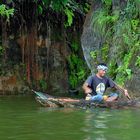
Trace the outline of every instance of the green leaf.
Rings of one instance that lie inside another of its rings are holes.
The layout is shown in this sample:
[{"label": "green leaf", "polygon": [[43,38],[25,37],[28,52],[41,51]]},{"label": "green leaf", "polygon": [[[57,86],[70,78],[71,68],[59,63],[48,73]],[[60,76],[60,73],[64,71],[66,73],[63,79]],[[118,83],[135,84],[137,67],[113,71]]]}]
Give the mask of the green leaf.
[{"label": "green leaf", "polygon": [[98,58],[97,57],[97,51],[91,51],[90,54],[90,56],[94,59]]},{"label": "green leaf", "polygon": [[12,17],[14,13],[14,9],[13,8],[9,9],[5,6],[7,5],[2,4],[1,6],[0,4],[0,14],[1,16],[5,16],[7,19],[8,22],[11,15]]},{"label": "green leaf", "polygon": [[136,59],[135,66],[136,66],[140,67],[140,56],[137,56],[137,61]]},{"label": "green leaf", "polygon": [[39,14],[42,14],[43,13],[43,9],[39,4],[38,9]]},{"label": "green leaf", "polygon": [[104,2],[106,6],[111,6],[112,4],[112,0],[102,0],[103,4]]},{"label": "green leaf", "polygon": [[128,79],[130,79],[132,74],[132,70],[130,69],[126,69],[126,72],[128,76]]},{"label": "green leaf", "polygon": [[67,22],[65,23],[65,27],[71,26],[72,24],[74,15],[73,11],[67,8],[64,10],[64,11],[67,17]]}]

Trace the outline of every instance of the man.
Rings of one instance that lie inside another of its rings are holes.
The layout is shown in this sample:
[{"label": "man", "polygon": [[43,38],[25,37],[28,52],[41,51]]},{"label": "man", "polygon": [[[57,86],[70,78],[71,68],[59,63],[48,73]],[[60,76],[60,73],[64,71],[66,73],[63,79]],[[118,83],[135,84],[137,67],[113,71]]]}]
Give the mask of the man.
[{"label": "man", "polygon": [[119,90],[124,93],[125,96],[129,99],[130,99],[130,97],[126,89],[124,89],[121,87],[117,85],[109,78],[105,76],[106,72],[108,68],[107,68],[106,64],[102,63],[100,63],[97,67],[98,72],[97,73],[97,74],[93,76],[89,76],[88,78],[85,82],[83,86],[84,91],[87,96],[86,95],[86,100],[92,100],[90,101],[100,102],[104,101],[111,102],[116,100],[117,98],[118,100],[118,94],[116,93],[112,93],[108,96],[105,96],[103,95],[106,90],[108,87],[117,89],[118,90]]}]

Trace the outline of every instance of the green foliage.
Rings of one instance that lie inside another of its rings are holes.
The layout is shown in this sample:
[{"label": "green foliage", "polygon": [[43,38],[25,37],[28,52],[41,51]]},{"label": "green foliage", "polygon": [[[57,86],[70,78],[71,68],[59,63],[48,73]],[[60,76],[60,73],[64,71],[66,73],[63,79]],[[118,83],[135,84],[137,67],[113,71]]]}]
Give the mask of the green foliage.
[{"label": "green foliage", "polygon": [[73,54],[70,56],[69,57],[68,62],[70,66],[70,74],[69,79],[71,87],[72,88],[76,88],[78,85],[81,80],[82,82],[85,77],[86,73],[86,71],[84,67],[83,61],[79,58]]},{"label": "green foliage", "polygon": [[74,41],[73,41],[71,45],[71,47],[74,52],[78,52],[79,48],[79,46],[78,42]]},{"label": "green foliage", "polygon": [[102,62],[107,62],[108,58],[109,49],[109,45],[107,44],[103,44],[102,48],[99,50],[91,51],[90,54],[91,58],[94,60],[94,64],[98,64],[98,58],[97,58],[100,54],[100,58]]},{"label": "green foliage", "polygon": [[0,47],[0,56],[3,55],[3,54],[5,50],[1,45]]},{"label": "green foliage", "polygon": [[41,14],[43,13],[43,9],[41,5],[38,5],[38,13]]},{"label": "green foliage", "polygon": [[108,14],[108,10],[104,9],[100,9],[102,10],[97,10],[94,16],[93,17],[93,24],[92,22],[94,30],[94,31],[101,36],[106,39],[107,37],[111,37],[109,36],[111,35],[113,26],[112,26],[116,21],[117,23],[117,21],[119,17],[119,12],[116,11],[111,15]]},{"label": "green foliage", "polygon": [[117,74],[116,69],[117,69],[117,65],[115,60],[113,59],[109,62],[108,69],[109,67],[108,74],[114,79],[115,79]]},{"label": "green foliage", "polygon": [[62,0],[64,1],[60,0],[51,0],[51,8],[56,11],[63,11],[63,8],[66,7],[67,3],[68,5],[69,0]]},{"label": "green foliage", "polygon": [[111,6],[112,4],[112,0],[102,0],[103,3],[107,6]]},{"label": "green foliage", "polygon": [[42,79],[38,81],[40,82],[39,83],[42,90],[45,91],[47,89],[47,85],[46,80]]},{"label": "green foliage", "polygon": [[11,15],[12,17],[14,13],[14,9],[12,8],[13,9],[9,9],[5,6],[7,5],[1,4],[0,7],[0,15],[4,17],[6,17],[6,18],[8,22]]},{"label": "green foliage", "polygon": [[75,74],[71,74],[69,77],[69,81],[72,89],[73,89],[77,86],[78,82],[77,77]]},{"label": "green foliage", "polygon": [[130,68],[129,69],[129,65],[133,55],[133,52],[132,51],[130,52],[127,54],[126,53],[123,59],[122,63],[116,70],[117,74],[117,78],[116,79],[117,83],[120,83],[118,84],[123,85],[126,80],[131,78],[132,74],[132,72]]},{"label": "green foliage", "polygon": [[140,21],[137,19],[132,19],[131,22],[132,27],[134,31],[136,31],[139,23],[140,23]]},{"label": "green foliage", "polygon": [[138,1],[140,0],[129,0],[127,3],[127,4],[126,8],[122,11],[121,12],[122,15],[128,18],[133,18],[131,17],[136,18],[137,18],[137,17],[140,13],[139,5],[140,7],[140,5]]},{"label": "green foliage", "polygon": [[90,52],[90,56],[94,59],[98,58],[97,57],[98,51],[96,50],[97,51],[92,51]]},{"label": "green foliage", "polygon": [[140,67],[140,56],[137,56],[137,61],[136,59],[135,66],[136,66]]},{"label": "green foliage", "polygon": [[108,44],[104,44],[102,48],[101,49],[101,57],[102,61],[107,62],[108,58],[109,50],[109,45]]},{"label": "green foliage", "polygon": [[84,79],[86,74],[84,69],[83,68],[78,70],[80,71],[78,72],[71,72],[70,76],[69,77],[70,84],[72,89],[76,88],[81,80],[82,82],[83,80]]},{"label": "green foliage", "polygon": [[71,45],[72,53],[73,54],[69,55],[67,61],[68,59],[69,69],[69,79],[70,85],[72,89],[77,88],[78,85],[85,80],[86,72],[85,64],[83,60],[79,57],[81,56],[78,56],[78,54],[80,47],[78,43],[76,42],[78,41],[73,41]]},{"label": "green foliage", "polygon": [[[119,22],[117,31],[115,35],[114,34],[115,44],[116,46],[118,51],[120,52],[117,57],[121,59],[119,60],[123,63],[117,68],[116,73],[117,71],[117,76],[116,81],[121,84],[123,85],[125,81],[130,79],[132,76],[132,71],[129,67],[129,66],[131,63],[132,57],[134,62],[134,60],[133,56],[139,49],[139,35],[138,31],[139,25],[139,21],[136,17],[136,19],[134,19],[135,15],[137,15],[136,11],[134,11],[134,3],[130,3],[129,1],[126,7],[123,12],[123,17]],[[138,58],[136,62],[136,65],[138,65]]]},{"label": "green foliage", "polygon": [[77,12],[81,14],[83,14],[87,13],[89,9],[89,5],[86,1],[84,2],[78,2],[75,0],[62,0],[64,1],[60,0],[42,0],[40,3],[38,0],[34,0],[34,2],[38,3],[39,2],[37,10],[39,15],[42,15],[43,14],[43,10],[47,10],[46,9],[50,8],[54,11],[58,13],[60,13],[66,17],[65,20],[65,24],[64,22],[65,27],[68,27],[72,25],[75,13]]},{"label": "green foliage", "polygon": [[85,13],[87,13],[89,11],[90,7],[91,6],[87,3],[85,3],[85,5],[83,7]]},{"label": "green foliage", "polygon": [[73,19],[74,15],[73,11],[67,8],[64,10],[66,17],[67,15],[67,22],[65,23],[65,27],[71,26],[72,22],[73,24]]},{"label": "green foliage", "polygon": [[[112,9],[110,8],[112,4],[112,0],[102,0],[103,5],[101,9],[96,10],[94,15],[93,16],[93,29],[96,33],[101,39],[102,40],[101,45],[101,49],[99,50],[95,50],[90,53],[91,57],[94,59],[94,63],[96,63],[97,62],[99,57],[104,62],[108,63],[109,65],[109,70],[108,74],[115,78],[116,82],[122,85],[124,84],[126,80],[128,80],[132,77],[132,73],[133,73],[130,67],[131,62],[136,60],[135,65],[139,67],[140,65],[140,60],[139,55],[137,58],[133,57],[136,53],[140,51],[140,43],[139,39],[140,27],[140,19],[139,21],[140,9],[138,8],[140,5],[139,0],[131,0],[127,1],[126,7],[120,8],[121,9],[118,8],[112,11]],[[112,55],[112,59],[108,60],[108,55]],[[112,48],[113,52],[110,51],[110,46],[114,47]],[[114,54],[109,54],[109,52],[113,53]]]}]

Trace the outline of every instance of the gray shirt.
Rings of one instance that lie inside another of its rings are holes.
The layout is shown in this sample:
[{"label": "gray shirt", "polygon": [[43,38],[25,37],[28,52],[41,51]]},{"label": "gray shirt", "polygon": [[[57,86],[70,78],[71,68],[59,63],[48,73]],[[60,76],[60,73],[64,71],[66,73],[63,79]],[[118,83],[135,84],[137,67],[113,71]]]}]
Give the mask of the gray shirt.
[{"label": "gray shirt", "polygon": [[105,76],[101,78],[100,78],[95,75],[93,76],[89,76],[87,80],[86,81],[86,82],[88,85],[92,90],[92,95],[96,95],[99,94],[103,95],[106,89],[109,87],[113,88],[115,85],[115,83],[109,78]]}]

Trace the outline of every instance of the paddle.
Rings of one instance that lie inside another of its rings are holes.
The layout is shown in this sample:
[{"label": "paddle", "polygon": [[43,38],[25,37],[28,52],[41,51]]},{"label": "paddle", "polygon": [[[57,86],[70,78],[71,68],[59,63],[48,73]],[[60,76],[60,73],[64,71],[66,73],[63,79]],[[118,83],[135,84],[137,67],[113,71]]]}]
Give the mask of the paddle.
[{"label": "paddle", "polygon": [[[127,90],[126,90],[118,85],[114,82],[115,85],[117,89],[118,89],[122,92],[125,92],[125,97],[126,95],[127,99],[131,100],[131,98],[128,93]],[[126,94],[127,91],[127,96]]]}]

